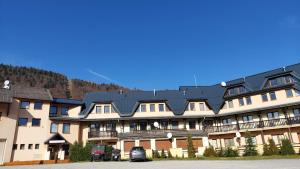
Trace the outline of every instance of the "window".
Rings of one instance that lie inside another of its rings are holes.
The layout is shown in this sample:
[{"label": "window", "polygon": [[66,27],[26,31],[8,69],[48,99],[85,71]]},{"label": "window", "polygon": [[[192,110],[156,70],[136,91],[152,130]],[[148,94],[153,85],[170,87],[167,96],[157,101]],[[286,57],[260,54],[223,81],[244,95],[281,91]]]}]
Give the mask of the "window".
[{"label": "window", "polygon": [[296,80],[291,76],[289,74],[288,76],[284,76],[273,78],[267,81],[266,86],[265,84],[265,88],[275,87],[278,86],[292,83]]},{"label": "window", "polygon": [[268,119],[270,120],[274,119],[278,119],[279,117],[279,113],[277,112],[269,112],[267,115]]},{"label": "window", "polygon": [[43,105],[43,103],[41,102],[35,102],[34,105],[34,109],[37,110],[41,110]]},{"label": "window", "polygon": [[228,102],[228,106],[229,108],[233,108],[234,107],[233,102],[234,101],[230,100]]},{"label": "window", "polygon": [[247,116],[243,116],[243,121],[246,122],[252,122],[253,120],[253,116],[251,115],[245,115]]},{"label": "window", "polygon": [[35,144],[35,149],[39,149],[39,144]]},{"label": "window", "polygon": [[137,123],[135,122],[130,122],[130,131],[134,131],[137,130]]},{"label": "window", "polygon": [[147,130],[147,122],[143,121],[144,122],[140,122],[140,130]]},{"label": "window", "polygon": [[19,118],[18,125],[21,126],[27,126],[28,120],[28,118]]},{"label": "window", "polygon": [[51,117],[56,116],[57,116],[57,107],[55,106],[51,106],[50,109],[50,115]]},{"label": "window", "polygon": [[209,144],[211,144],[209,145],[215,148],[218,148],[217,140],[215,139],[211,140],[210,140]]},{"label": "window", "polygon": [[29,109],[30,103],[31,102],[26,101],[22,101],[20,105],[20,108],[23,109]]},{"label": "window", "polygon": [[147,111],[146,108],[146,104],[141,104],[140,108],[141,110],[141,112],[146,112]]},{"label": "window", "polygon": [[112,121],[110,121],[106,123],[106,131],[116,131],[116,123]]},{"label": "window", "polygon": [[249,95],[247,98],[246,96],[246,101],[247,105],[251,105],[252,103],[251,97]]},{"label": "window", "polygon": [[28,144],[28,149],[32,149],[33,148],[33,144]]},{"label": "window", "polygon": [[205,111],[205,103],[199,103],[200,112],[201,111]]},{"label": "window", "polygon": [[54,123],[51,123],[50,133],[57,133],[58,129],[58,124]]},{"label": "window", "polygon": [[18,148],[18,144],[13,144],[13,150],[16,150]]},{"label": "window", "polygon": [[167,120],[163,120],[162,122],[161,120],[161,129],[168,129],[168,121]]},{"label": "window", "polygon": [[228,139],[224,139],[225,145],[225,147],[230,147],[235,146],[234,141],[234,139],[232,138]]},{"label": "window", "polygon": [[96,113],[102,113],[102,106],[96,106]]},{"label": "window", "polygon": [[268,93],[270,94],[270,99],[272,100],[276,100],[276,94],[277,93],[273,92]]},{"label": "window", "polygon": [[64,116],[68,116],[68,107],[61,107],[61,115]]},{"label": "window", "polygon": [[155,112],[155,104],[150,104],[150,112]]},{"label": "window", "polygon": [[20,144],[20,150],[24,150],[25,148],[25,144]]},{"label": "window", "polygon": [[272,138],[276,145],[281,144],[281,140],[285,138],[284,135],[272,135]]},{"label": "window", "polygon": [[41,119],[39,118],[32,118],[32,126],[40,126],[40,123]]},{"label": "window", "polygon": [[104,106],[104,113],[110,113],[110,106]]},{"label": "window", "polygon": [[178,129],[178,121],[172,121],[172,129]]},{"label": "window", "polygon": [[164,112],[165,110],[165,105],[163,104],[159,104],[159,112]]},{"label": "window", "polygon": [[189,110],[191,111],[195,111],[195,103],[189,103]]},{"label": "window", "polygon": [[226,94],[227,96],[231,96],[245,93],[247,91],[245,87],[243,86],[237,86],[239,87],[230,88],[228,89]]},{"label": "window", "polygon": [[242,98],[237,99],[239,100],[239,104],[240,106],[244,106],[244,99]]},{"label": "window", "polygon": [[293,97],[293,93],[292,89],[288,89],[286,90],[285,90],[287,98],[289,98]]},{"label": "window", "polygon": [[262,99],[263,102],[267,102],[268,101],[268,97],[266,93],[261,95]]},{"label": "window", "polygon": [[189,129],[196,129],[196,121],[194,120],[190,121],[189,122]]},{"label": "window", "polygon": [[227,119],[223,119],[223,125],[228,125],[232,123],[231,119],[229,118]]},{"label": "window", "polygon": [[69,134],[70,132],[70,123],[63,123],[63,128],[62,132],[65,134]]},{"label": "window", "polygon": [[293,109],[294,118],[295,117],[299,117],[300,115],[300,110],[298,109]]}]

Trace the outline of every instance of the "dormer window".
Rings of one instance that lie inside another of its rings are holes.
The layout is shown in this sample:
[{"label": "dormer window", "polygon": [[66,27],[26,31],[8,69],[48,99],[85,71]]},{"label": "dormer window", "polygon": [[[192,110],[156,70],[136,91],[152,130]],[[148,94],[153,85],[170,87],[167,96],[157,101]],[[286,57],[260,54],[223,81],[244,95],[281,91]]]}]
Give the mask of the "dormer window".
[{"label": "dormer window", "polygon": [[195,111],[195,103],[189,103],[189,110],[191,111]]},{"label": "dormer window", "polygon": [[241,94],[246,93],[247,90],[246,89],[244,86],[239,86],[237,87],[233,87],[228,89],[226,95],[227,96],[232,96]]},{"label": "dormer window", "polygon": [[296,82],[295,81],[295,79],[290,75],[286,75],[288,76],[283,76],[269,79],[267,82],[264,87],[267,88],[275,87],[288,84]]}]

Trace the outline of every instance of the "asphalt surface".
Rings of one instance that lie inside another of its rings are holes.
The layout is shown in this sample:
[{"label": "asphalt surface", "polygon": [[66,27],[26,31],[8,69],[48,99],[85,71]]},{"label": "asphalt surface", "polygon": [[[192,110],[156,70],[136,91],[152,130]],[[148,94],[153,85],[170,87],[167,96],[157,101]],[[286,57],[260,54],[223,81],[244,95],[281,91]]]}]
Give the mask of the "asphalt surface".
[{"label": "asphalt surface", "polygon": [[237,160],[233,161],[226,160],[220,161],[211,160],[185,161],[162,161],[140,162],[93,162],[75,163],[63,164],[43,165],[21,166],[14,166],[0,167],[4,169],[300,169],[300,159],[279,159],[281,160],[275,159],[277,160],[251,160],[241,161]]}]

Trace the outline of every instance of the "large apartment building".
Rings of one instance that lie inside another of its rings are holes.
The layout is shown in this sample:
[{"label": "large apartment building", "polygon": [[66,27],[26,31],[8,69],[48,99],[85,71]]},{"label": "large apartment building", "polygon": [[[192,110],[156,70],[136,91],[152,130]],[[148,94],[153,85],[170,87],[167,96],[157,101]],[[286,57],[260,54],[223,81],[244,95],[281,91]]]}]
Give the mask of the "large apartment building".
[{"label": "large apartment building", "polygon": [[300,147],[300,64],[296,64],[285,67],[210,86],[181,86],[179,90],[114,92],[98,92],[88,93],[83,100],[53,98],[48,90],[33,88],[20,88],[0,89],[0,164],[7,162],[16,161],[50,160],[56,157],[60,159],[67,159],[69,155],[69,146],[76,141],[84,143],[91,142],[111,145],[121,150],[122,158],[128,158],[129,151],[134,146],[143,146],[150,157],[152,150],[169,150],[173,156],[187,157],[187,136],[191,135],[197,155],[202,155],[205,148],[210,145],[218,149],[225,147],[234,147],[243,152],[245,141],[245,132],[250,132],[259,152],[262,153],[262,147],[271,137],[278,146],[282,138],[289,138],[297,152]]}]

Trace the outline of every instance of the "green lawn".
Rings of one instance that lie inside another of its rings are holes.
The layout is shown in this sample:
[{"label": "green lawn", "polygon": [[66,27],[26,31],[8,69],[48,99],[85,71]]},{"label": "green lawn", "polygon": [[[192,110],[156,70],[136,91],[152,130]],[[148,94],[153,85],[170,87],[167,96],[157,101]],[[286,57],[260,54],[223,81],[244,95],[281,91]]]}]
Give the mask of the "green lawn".
[{"label": "green lawn", "polygon": [[154,161],[167,160],[258,160],[275,159],[300,159],[300,155],[289,155],[283,156],[279,155],[276,155],[272,156],[258,156],[240,157],[207,157],[189,158],[170,158],[172,159],[164,158],[166,159],[159,158],[153,159]]}]

